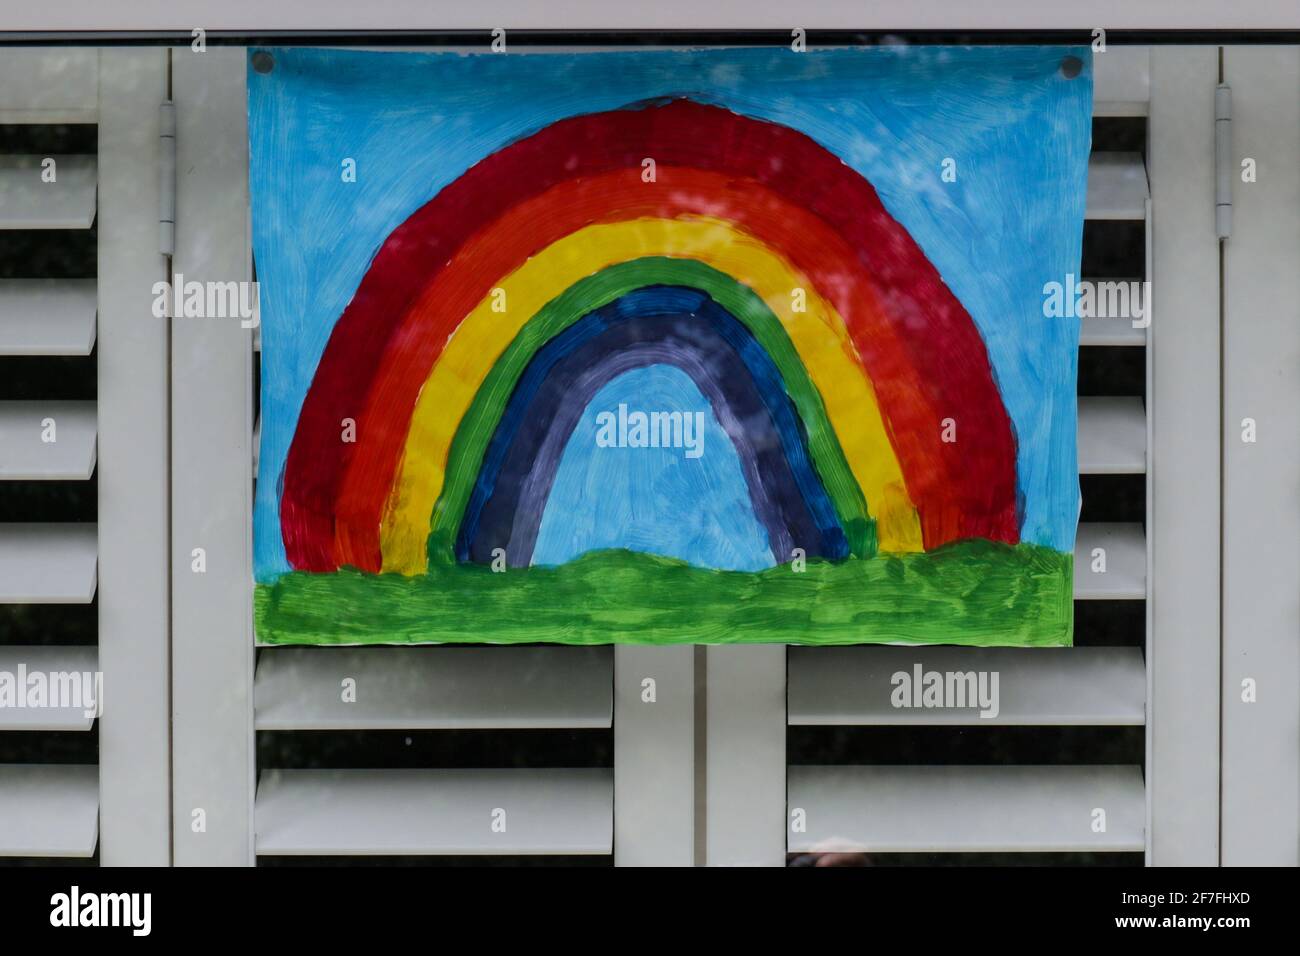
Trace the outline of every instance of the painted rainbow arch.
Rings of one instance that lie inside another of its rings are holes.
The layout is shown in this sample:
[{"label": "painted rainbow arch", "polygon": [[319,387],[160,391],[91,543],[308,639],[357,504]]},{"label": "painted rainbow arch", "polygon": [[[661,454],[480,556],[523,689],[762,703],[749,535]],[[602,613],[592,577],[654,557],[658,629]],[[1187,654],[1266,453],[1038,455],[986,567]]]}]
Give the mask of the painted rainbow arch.
[{"label": "painted rainbow arch", "polygon": [[[389,234],[332,333],[302,407],[283,473],[280,518],[288,562],[296,570],[423,573],[433,561],[481,561],[494,547],[505,547],[511,564],[529,563],[559,454],[587,397],[628,369],[667,363],[682,369],[708,399],[718,422],[745,421],[753,440],[730,428],[756,515],[780,564],[795,546],[828,559],[930,550],[966,537],[1018,543],[1015,438],[977,328],[906,230],[886,212],[870,183],[802,132],[683,98],[561,120],[482,159]],[[355,442],[339,440],[343,420],[355,421]]]}]

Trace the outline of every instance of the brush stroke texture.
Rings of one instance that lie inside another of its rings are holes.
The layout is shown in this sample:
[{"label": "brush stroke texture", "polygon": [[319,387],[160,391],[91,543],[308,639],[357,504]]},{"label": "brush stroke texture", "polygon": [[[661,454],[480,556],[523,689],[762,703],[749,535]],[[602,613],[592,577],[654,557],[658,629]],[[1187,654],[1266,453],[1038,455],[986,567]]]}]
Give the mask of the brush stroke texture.
[{"label": "brush stroke texture", "polygon": [[[596,393],[567,438],[555,430],[560,446],[551,481],[536,513],[521,510],[515,515],[525,527],[516,530],[513,541],[534,540],[528,560],[534,566],[563,566],[586,553],[616,548],[683,561],[694,566],[722,571],[760,571],[778,564],[771,532],[763,527],[752,503],[751,476],[744,473],[744,448],[727,433],[728,424],[714,417],[712,401],[697,387],[691,375],[679,366],[648,364],[614,376]],[[704,455],[688,459],[681,448],[595,447],[596,415],[616,408],[620,405],[702,416]],[[610,358],[627,359],[625,353]]]},{"label": "brush stroke texture", "polygon": [[[762,279],[788,273],[791,278],[764,286],[765,294],[788,302],[797,287],[818,303],[794,318],[793,338],[809,366],[821,374],[817,384],[839,412],[841,433],[856,453],[854,472],[883,529],[882,541],[889,551],[919,550],[924,544],[910,514],[895,514],[894,503],[906,513],[917,509],[911,498],[900,492],[905,482],[896,462],[899,442],[911,450],[907,483],[929,509],[940,499],[950,501],[945,465],[934,441],[919,441],[881,421],[876,395],[867,382],[854,390],[845,370],[862,377],[861,363],[839,309],[874,309],[874,291],[857,255],[826,222],[753,179],[657,163],[655,183],[642,182],[640,169],[620,170],[560,184],[504,213],[492,226],[460,248],[446,281],[460,286],[516,269],[496,287],[510,292],[508,309],[528,313],[541,305],[530,299],[521,306],[515,286],[547,262],[549,285],[559,294],[564,276],[582,277],[618,260],[622,250],[610,237],[622,233],[618,226],[647,219],[704,220],[728,223],[737,245],[758,244],[788,262],[788,267],[741,272],[734,256],[724,265],[737,279],[760,288]],[[410,501],[424,489],[436,491],[437,465],[447,454],[437,443],[447,432],[421,419],[431,415],[454,419],[463,414],[473,388],[484,379],[511,320],[479,305],[457,327],[424,381],[401,458],[422,463],[417,486],[399,490]],[[374,500],[379,484],[369,456],[355,455],[345,475],[336,506],[339,559],[365,567],[374,546],[367,531],[375,526]],[[646,229],[639,253],[657,252],[704,261],[715,248],[674,232],[675,244],[656,250]],[[577,252],[577,239],[591,233],[593,223],[602,238],[587,255]],[[918,417],[939,421],[918,387],[914,392]],[[412,562],[389,556],[381,536],[384,567],[402,570]],[[446,300],[442,292],[428,292],[428,308],[441,308]],[[492,335],[481,335],[475,323],[490,323]],[[826,328],[813,321],[823,313],[833,321]],[[416,515],[399,513],[396,520],[413,520]]]},{"label": "brush stroke texture", "polygon": [[605,644],[615,635],[620,643],[787,643],[825,645],[862,643],[947,644],[986,646],[1057,646],[1070,644],[1073,606],[1072,555],[1029,544],[1012,546],[972,539],[932,552],[840,562],[810,561],[804,574],[792,574],[786,565],[756,573],[707,571],[679,561],[625,551],[593,552],[559,567],[528,567],[497,574],[477,564],[438,565],[423,576],[292,573],[255,590],[255,612],[259,642],[271,644],[446,643],[526,643]]},{"label": "brush stroke texture", "polygon": [[[1077,517],[1072,383],[1078,324],[1044,321],[1038,299],[1044,281],[1058,280],[1078,262],[1092,82],[1091,54],[1086,47],[820,49],[798,57],[776,49],[553,55],[474,56],[297,49],[275,49],[275,72],[248,75],[254,242],[261,282],[264,343],[262,462],[267,479],[257,485],[256,571],[262,580],[287,570],[278,512],[285,457],[303,400],[335,319],[344,310],[383,239],[432,196],[489,153],[573,112],[616,108],[635,99],[688,92],[731,110],[801,129],[874,183],[886,208],[915,238],[979,325],[1021,443],[1017,449],[1023,537],[1069,550]],[[943,184],[935,174],[946,157],[962,157],[959,183]],[[361,174],[357,182],[339,186],[338,156],[355,157]],[[1056,68],[1066,54],[1080,57],[1085,67],[1077,79],[1063,80]]]},{"label": "brush stroke texture", "polygon": [[[1086,48],[824,51],[796,57],[779,50],[495,57],[279,50],[272,74],[248,74],[255,250],[264,287],[263,474],[256,500],[256,619],[259,642],[560,641],[1069,644],[1076,501],[1073,384],[1078,325],[1044,319],[1040,289],[1077,270],[1088,150],[1091,59]],[[700,470],[666,454],[600,460],[571,420],[600,410],[580,399],[597,402],[648,395],[670,407],[708,406],[710,463]],[[501,574],[457,558],[477,549],[476,528],[533,564]],[[806,534],[821,535],[830,559],[758,571]],[[585,336],[590,320],[641,304],[634,315]],[[1085,63],[1078,81],[1058,73],[1066,53]],[[339,156],[357,161],[357,180],[339,182]],[[493,316],[488,296],[509,291],[508,312]],[[357,420],[357,444],[338,440],[344,420]],[[691,519],[672,527],[673,502],[683,502]],[[958,441],[942,441],[944,419],[954,419]],[[812,320],[790,307],[804,293]],[[670,277],[661,260],[690,263]],[[956,156],[958,179],[939,178]],[[877,535],[899,549],[877,553]],[[640,178],[649,157],[659,177]]]},{"label": "brush stroke texture", "polygon": [[[754,502],[754,512],[767,530],[775,563],[787,561],[794,546],[814,555],[840,559],[848,554],[847,540],[810,459],[802,429],[779,372],[748,330],[706,295],[691,289],[659,286],[637,290],[596,311],[556,336],[535,356],[516,387],[487,452],[461,528],[458,557],[487,563],[494,548],[505,547],[511,567],[531,564],[533,544],[562,453],[586,407],[611,378],[635,368],[656,364],[675,365],[687,373],[712,406],[712,412],[738,453]],[[633,410],[658,410],[643,400],[630,403]],[[607,539],[605,547],[628,546],[615,536]],[[690,512],[690,502],[682,501],[682,513]]]},{"label": "brush stroke texture", "polygon": [[[290,563],[307,570],[332,570],[340,561],[376,571],[382,566],[376,532],[421,385],[460,321],[501,277],[459,274],[450,266],[463,244],[514,206],[563,181],[622,168],[640,169],[644,159],[754,178],[830,223],[859,258],[875,295],[843,304],[849,334],[890,425],[920,513],[927,548],[970,535],[1017,541],[1014,437],[991,372],[983,341],[965,310],[905,230],[885,211],[870,183],[817,143],[795,130],[687,100],[675,101],[564,119],[483,159],[403,223],[384,243],[351,303],[339,318],[307,396],[286,465],[281,517]],[[352,472],[365,490],[352,499],[370,504],[359,516],[336,500],[343,478],[359,456],[364,462]],[[930,449],[943,463],[944,482],[927,481],[921,468],[913,469],[919,449]],[[941,442],[942,418],[959,415],[964,435],[960,442]],[[358,442],[338,442],[338,421],[356,416]],[[495,241],[507,242],[522,234],[493,230]]]},{"label": "brush stroke texture", "polygon": [[[404,496],[440,485],[446,463],[439,438],[454,429],[472,403],[484,357],[496,354],[511,335],[514,342],[556,303],[565,302],[563,312],[590,306],[568,293],[587,286],[585,279],[613,265],[647,256],[701,260],[752,289],[778,317],[801,358],[812,371],[856,475],[864,476],[858,493],[866,498],[891,538],[889,550],[920,550],[922,542],[917,518],[886,423],[881,419],[874,392],[855,360],[852,345],[835,310],[778,256],[728,223],[706,218],[674,220],[644,219],[588,227],[551,245],[506,279],[499,288],[507,311],[498,311],[492,299],[486,300],[458,327],[420,393],[400,472],[409,472],[413,481],[397,480],[396,493]],[[409,523],[421,518],[421,511],[410,512],[407,497],[391,510]],[[405,570],[390,563],[385,550],[385,569]],[[807,293],[797,302],[793,289]]]},{"label": "brush stroke texture", "polygon": [[[574,284],[526,324],[484,378],[447,449],[422,453],[447,456],[446,479],[435,508],[429,505],[434,493],[427,460],[408,443],[399,484],[382,532],[386,571],[423,572],[425,535],[417,530],[421,516],[432,510],[432,533],[427,536],[430,561],[450,560],[449,542],[457,536],[469,496],[483,465],[485,449],[523,372],[539,348],[579,320],[587,303],[604,306],[641,287],[671,285],[700,290],[742,325],[779,373],[783,390],[797,409],[814,465],[854,554],[873,554],[876,522],[870,516],[814,379],[823,384],[836,381],[833,371],[814,361],[811,377],[777,317],[753,291],[721,272],[694,260],[649,256],[612,266]],[[920,551],[916,516],[900,485],[893,499],[872,501],[873,514],[884,515],[879,547],[889,551]],[[879,455],[869,459],[870,448],[857,441],[851,447],[859,475],[870,469],[883,472]],[[861,423],[868,410],[859,408],[857,419],[843,414],[837,420],[846,435],[853,435],[850,426]],[[392,513],[402,507],[412,513],[399,522]],[[406,554],[418,547],[418,562]],[[879,480],[870,487],[889,487]],[[890,528],[890,520],[906,524]]]}]

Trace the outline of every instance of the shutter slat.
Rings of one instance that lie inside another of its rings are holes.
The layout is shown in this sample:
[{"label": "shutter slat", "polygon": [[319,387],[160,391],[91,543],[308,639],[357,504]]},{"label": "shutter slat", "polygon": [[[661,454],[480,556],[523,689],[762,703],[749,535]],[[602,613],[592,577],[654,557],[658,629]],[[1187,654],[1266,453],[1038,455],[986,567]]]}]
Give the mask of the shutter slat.
[{"label": "shutter slat", "polygon": [[[791,647],[788,653],[788,712],[790,725],[819,726],[850,725],[1142,725],[1145,720],[1146,674],[1140,649],[1123,647],[998,648],[862,646],[817,648]],[[968,709],[893,707],[894,674],[901,671],[912,677],[918,664],[924,672],[995,672],[998,676],[996,717],[982,717],[974,699]]]},{"label": "shutter slat", "polygon": [[[789,768],[788,805],[806,812],[806,832],[788,834],[791,852],[827,851],[884,852],[1135,852],[1144,850],[1145,800],[1141,770],[1138,766],[798,766]],[[1106,810],[1106,832],[1093,833],[1094,808]]]},{"label": "shutter slat", "polygon": [[[1108,315],[1104,317],[1090,316],[1081,319],[1080,332],[1080,346],[1102,346],[1143,347],[1146,343],[1146,328],[1132,326],[1139,307],[1145,307],[1144,298],[1146,288],[1141,280],[1136,278],[1087,278],[1095,292],[1097,299],[1106,299],[1105,309],[1100,301],[1096,304],[1096,311],[1119,311],[1127,304],[1128,316]],[[1138,302],[1125,301],[1129,296],[1120,294],[1120,290],[1115,290],[1115,297],[1120,301],[1111,303],[1112,295],[1106,283],[1112,283],[1126,290],[1136,290]]]},{"label": "shutter slat", "polygon": [[42,181],[42,160],[47,157],[35,155],[0,155],[0,229],[89,229],[95,218],[97,184],[96,157],[82,155],[54,155],[56,180],[48,183]]},{"label": "shutter slat", "polygon": [[1120,317],[1082,318],[1080,336],[1080,346],[1100,346],[1143,347],[1146,343],[1146,330],[1142,328],[1133,328],[1133,319]]},{"label": "shutter slat", "polygon": [[[612,651],[606,647],[280,647],[261,650],[256,675],[256,727],[260,730],[582,728],[609,728],[612,718]],[[344,703],[341,683],[348,677],[356,680],[356,701]]]},{"label": "shutter slat", "polygon": [[[605,769],[402,770],[269,770],[262,773],[256,801],[256,852],[263,855],[562,855],[612,853],[612,770]],[[504,832],[494,832],[492,824],[495,810],[505,810]]]},{"label": "shutter slat", "polygon": [[[93,674],[97,668],[97,649],[92,646],[24,646],[0,645],[0,671],[17,676],[20,666],[24,666],[27,674],[39,673],[47,675],[61,673]],[[81,707],[0,707],[0,731],[86,731],[92,727],[94,718],[86,715],[86,709]],[[25,694],[23,686],[19,684],[18,693]]]},{"label": "shutter slat", "polygon": [[93,599],[97,581],[97,548],[96,525],[88,523],[48,523],[44,524],[0,523],[0,603],[88,603]]},{"label": "shutter slat", "polygon": [[[19,402],[0,402],[0,480],[85,480],[91,478],[96,462],[96,409],[94,401],[23,401]],[[47,418],[53,421],[55,442],[43,441],[45,429],[42,423]]]},{"label": "shutter slat", "polygon": [[0,59],[0,124],[66,124],[95,123],[98,111],[99,51],[93,47],[28,48],[7,47]]},{"label": "shutter slat", "polygon": [[1149,110],[1149,102],[1132,100],[1094,100],[1093,118],[1124,118],[1147,117]]},{"label": "shutter slat", "polygon": [[[1076,538],[1074,564],[1074,595],[1076,599],[1093,600],[1137,600],[1146,598],[1146,548],[1143,527],[1140,523],[1108,523],[1087,522],[1079,524]],[[1105,549],[1105,572],[1095,571],[1091,568],[1094,561],[1093,550],[1099,547]]]},{"label": "shutter slat", "polygon": [[1092,220],[1140,220],[1145,218],[1145,203],[1149,196],[1146,172],[1140,152],[1092,152],[1089,162],[1085,218]]},{"label": "shutter slat", "polygon": [[96,340],[96,281],[92,279],[0,279],[0,355],[30,356],[39,355],[91,355]]},{"label": "shutter slat", "polygon": [[1137,397],[1079,397],[1078,402],[1078,451],[1079,471],[1084,474],[1143,474],[1146,469],[1146,416],[1142,399]]},{"label": "shutter slat", "polygon": [[1093,115],[1097,117],[1142,117],[1148,115],[1150,96],[1150,48],[1143,46],[1110,46],[1104,54],[1094,55],[1093,95],[1094,99]]},{"label": "shutter slat", "polygon": [[0,857],[90,857],[94,854],[98,836],[98,776],[96,766],[70,765],[0,765]]}]

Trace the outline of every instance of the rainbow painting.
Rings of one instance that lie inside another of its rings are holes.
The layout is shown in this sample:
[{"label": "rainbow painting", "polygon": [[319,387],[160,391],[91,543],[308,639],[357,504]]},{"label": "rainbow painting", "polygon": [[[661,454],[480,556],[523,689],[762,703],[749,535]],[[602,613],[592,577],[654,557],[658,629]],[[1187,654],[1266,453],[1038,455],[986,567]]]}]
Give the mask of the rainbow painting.
[{"label": "rainbow painting", "polygon": [[1065,645],[1072,642],[1073,543],[1079,503],[1075,445],[1078,323],[1046,315],[1043,287],[1079,272],[1092,102],[1089,51],[1062,47],[888,47],[797,51],[791,48],[580,53],[395,53],[299,49],[250,50],[248,77],[253,239],[262,315],[260,468],[254,516],[256,634],[260,643],[715,643]]}]

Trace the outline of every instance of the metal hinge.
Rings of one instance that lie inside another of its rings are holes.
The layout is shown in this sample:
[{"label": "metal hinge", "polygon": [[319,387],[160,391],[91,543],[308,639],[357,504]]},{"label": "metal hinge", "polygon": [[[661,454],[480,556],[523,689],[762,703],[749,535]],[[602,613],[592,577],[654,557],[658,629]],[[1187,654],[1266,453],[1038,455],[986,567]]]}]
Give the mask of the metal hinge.
[{"label": "metal hinge", "polygon": [[1229,238],[1232,228],[1232,184],[1235,171],[1232,156],[1232,103],[1231,88],[1225,83],[1220,83],[1215,90],[1215,220],[1216,236],[1221,239]]},{"label": "metal hinge", "polygon": [[174,102],[167,100],[160,105],[160,126],[159,232],[160,254],[168,256],[174,255],[176,192],[176,126]]}]

